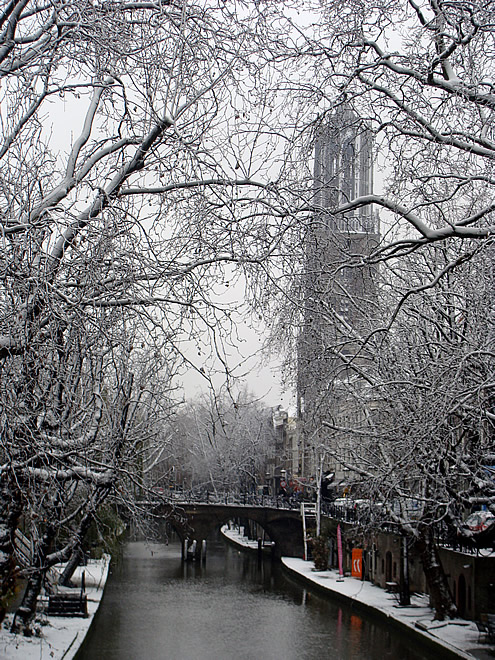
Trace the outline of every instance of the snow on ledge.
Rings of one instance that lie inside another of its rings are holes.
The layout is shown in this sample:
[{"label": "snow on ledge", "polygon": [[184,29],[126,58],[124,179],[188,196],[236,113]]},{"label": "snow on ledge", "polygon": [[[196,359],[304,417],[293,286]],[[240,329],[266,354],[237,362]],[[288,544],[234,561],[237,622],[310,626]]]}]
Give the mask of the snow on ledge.
[{"label": "snow on ledge", "polygon": [[[399,606],[395,596],[370,582],[347,577],[342,580],[336,570],[316,571],[312,561],[289,557],[282,557],[282,563],[287,569],[318,587],[360,603],[375,610],[405,626],[416,634],[436,643],[460,657],[469,660],[478,657],[477,651],[486,652],[494,651],[492,646],[479,643],[479,633],[474,622],[461,619],[457,619],[441,622],[434,620],[434,612],[429,606],[429,597],[425,595],[411,595],[411,606],[407,607]],[[222,534],[235,544],[248,548],[257,548],[257,542],[249,540],[243,536],[243,529],[231,529],[226,525],[221,528]]]},{"label": "snow on ledge", "polygon": [[458,618],[442,622],[434,621],[434,612],[429,606],[429,599],[427,595],[411,595],[411,606],[399,606],[395,596],[370,582],[350,577],[340,579],[337,570],[316,571],[312,561],[289,557],[284,557],[281,562],[289,570],[317,586],[353,600],[373,609],[405,626],[415,633],[436,643],[454,653],[459,657],[471,660],[476,657],[473,652],[481,649],[485,651],[489,650],[489,646],[479,643],[479,633],[474,622]]}]

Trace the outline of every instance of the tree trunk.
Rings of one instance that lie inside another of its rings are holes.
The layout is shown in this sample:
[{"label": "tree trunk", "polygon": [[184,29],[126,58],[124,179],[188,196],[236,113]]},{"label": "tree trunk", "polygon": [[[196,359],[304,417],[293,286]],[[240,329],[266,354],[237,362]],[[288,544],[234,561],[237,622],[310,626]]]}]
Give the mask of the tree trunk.
[{"label": "tree trunk", "polygon": [[88,499],[87,509],[81,519],[77,528],[72,535],[69,545],[62,551],[49,558],[49,565],[58,562],[64,561],[69,557],[67,564],[59,579],[58,583],[63,586],[70,586],[70,581],[76,569],[80,564],[83,558],[83,542],[95,517],[95,514],[99,507],[106,499],[111,490],[108,486],[97,486],[92,494]]},{"label": "tree trunk", "polygon": [[435,619],[443,621],[446,617],[453,618],[457,615],[457,609],[452,597],[445,573],[443,569],[436,544],[433,537],[433,532],[431,526],[424,526],[420,531],[416,544],[421,560],[427,583],[432,604],[435,611]]},{"label": "tree trunk", "polygon": [[55,526],[49,524],[46,529],[41,539],[35,548],[33,566],[27,584],[22,601],[15,614],[11,628],[11,632],[16,633],[21,633],[29,637],[32,633],[31,625],[36,613],[37,600],[40,593],[44,578],[48,569],[46,558],[52,543],[55,536]]},{"label": "tree trunk", "polygon": [[82,561],[84,555],[80,544],[78,543],[73,549],[70,558],[58,580],[58,584],[66,587],[71,585],[71,579],[76,569]]},{"label": "tree trunk", "polygon": [[6,477],[1,481],[0,494],[0,624],[6,615],[7,603],[15,587],[16,579],[16,565],[14,557],[15,539],[15,534],[22,511],[22,502],[19,489]]},{"label": "tree trunk", "polygon": [[44,574],[43,569],[35,569],[29,578],[22,602],[15,614],[11,628],[11,632],[16,633],[21,633],[27,636],[32,636],[32,630],[31,625],[36,612],[37,600],[40,593]]}]

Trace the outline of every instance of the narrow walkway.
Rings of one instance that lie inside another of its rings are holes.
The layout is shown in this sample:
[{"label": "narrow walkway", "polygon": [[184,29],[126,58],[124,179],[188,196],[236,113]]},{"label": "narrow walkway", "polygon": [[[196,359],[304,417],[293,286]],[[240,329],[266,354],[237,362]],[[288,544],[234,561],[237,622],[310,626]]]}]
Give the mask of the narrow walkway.
[{"label": "narrow walkway", "polygon": [[[85,590],[88,601],[88,618],[73,617],[60,617],[48,616],[41,612],[37,617],[37,625],[40,635],[29,638],[10,634],[8,630],[12,615],[4,622],[4,628],[0,629],[0,659],[5,660],[39,660],[45,658],[52,660],[72,660],[79,649],[88,631],[94,616],[100,604],[109,569],[110,557],[106,556],[101,560],[90,560],[87,565],[78,568],[72,580],[73,584],[80,585],[83,570],[85,574]],[[61,571],[64,566],[55,567]]]},{"label": "narrow walkway", "polygon": [[[428,605],[428,597],[424,595],[412,595],[410,607],[399,606],[394,595],[369,582],[346,577],[341,581],[336,570],[316,571],[313,562],[295,558],[283,557],[281,561],[287,570],[321,590],[329,591],[335,596],[357,604],[364,609],[368,608],[388,619],[393,619],[395,623],[406,627],[415,634],[421,635],[424,639],[437,644],[456,657],[481,660],[495,659],[495,647],[482,642],[474,622],[458,619],[441,622],[434,620],[434,612]],[[236,530],[223,526],[222,533],[228,540],[246,549],[257,549],[257,542],[248,540]]]}]

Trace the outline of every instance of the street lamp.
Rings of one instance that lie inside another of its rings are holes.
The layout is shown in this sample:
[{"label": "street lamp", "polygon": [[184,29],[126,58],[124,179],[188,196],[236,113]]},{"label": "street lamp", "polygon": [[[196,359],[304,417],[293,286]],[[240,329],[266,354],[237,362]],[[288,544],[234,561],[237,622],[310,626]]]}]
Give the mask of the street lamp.
[{"label": "street lamp", "polygon": [[321,530],[321,500],[322,480],[323,462],[324,458],[323,453],[320,457],[320,462],[318,467],[317,478],[317,492],[316,515],[316,536],[319,537]]}]

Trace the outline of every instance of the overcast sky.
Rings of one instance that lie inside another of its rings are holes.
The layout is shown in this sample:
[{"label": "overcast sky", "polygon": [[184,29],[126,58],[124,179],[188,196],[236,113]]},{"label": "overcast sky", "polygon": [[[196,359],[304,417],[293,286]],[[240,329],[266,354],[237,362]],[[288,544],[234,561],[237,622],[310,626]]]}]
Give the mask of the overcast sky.
[{"label": "overcast sky", "polygon": [[[261,355],[261,349],[264,337],[262,325],[256,330],[250,327],[246,323],[238,322],[237,327],[240,342],[230,350],[229,366],[233,372],[233,390],[236,394],[245,386],[255,397],[260,398],[270,407],[280,405],[287,409],[295,410],[295,394],[288,389],[283,389],[281,382],[282,378],[280,363],[275,354],[267,365],[267,358]],[[180,378],[187,400],[193,399],[208,391],[208,383],[203,376],[192,368]],[[221,372],[220,363],[218,363],[218,373],[213,379],[216,388],[221,388],[225,381],[224,376]],[[194,345],[187,350],[191,355],[191,360],[200,367]]]}]

